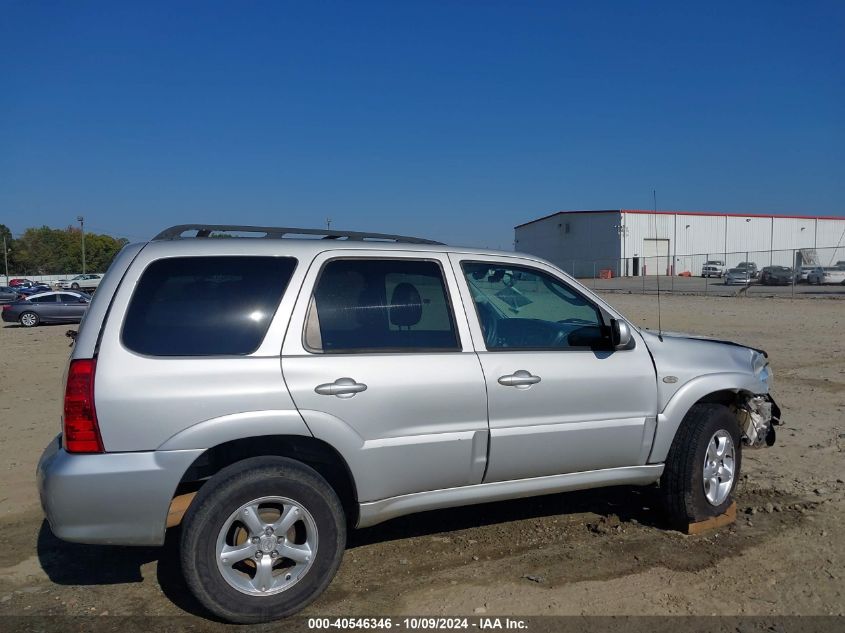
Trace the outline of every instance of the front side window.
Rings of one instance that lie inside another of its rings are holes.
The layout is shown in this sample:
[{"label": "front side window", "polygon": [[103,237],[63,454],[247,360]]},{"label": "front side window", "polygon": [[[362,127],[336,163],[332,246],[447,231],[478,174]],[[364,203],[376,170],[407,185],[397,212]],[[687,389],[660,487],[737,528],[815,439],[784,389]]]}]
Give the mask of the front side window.
[{"label": "front side window", "polygon": [[339,259],[328,262],[322,270],[311,299],[305,327],[304,340],[306,348],[313,352],[331,353],[455,351],[460,349],[452,312],[440,265],[434,261],[398,259]]},{"label": "front side window", "polygon": [[296,260],[286,257],[212,256],[167,258],[153,262],[143,272],[130,302],[123,328],[123,343],[129,349],[138,353],[155,356],[245,355],[255,351],[263,339],[296,266]]},{"label": "front side window", "polygon": [[579,293],[551,275],[535,269],[504,264],[480,262],[464,262],[462,268],[475,304],[487,349],[493,351],[522,350],[553,350],[607,347],[609,343],[603,318],[599,309]]}]

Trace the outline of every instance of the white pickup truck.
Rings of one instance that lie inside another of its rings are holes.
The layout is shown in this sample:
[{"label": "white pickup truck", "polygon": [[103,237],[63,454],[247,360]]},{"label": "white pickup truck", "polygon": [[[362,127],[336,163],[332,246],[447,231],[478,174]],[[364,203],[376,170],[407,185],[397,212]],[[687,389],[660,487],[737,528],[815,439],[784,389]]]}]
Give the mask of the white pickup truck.
[{"label": "white pickup truck", "polygon": [[702,267],[701,277],[715,277],[720,278],[724,276],[726,269],[724,262],[719,260],[707,260]]}]

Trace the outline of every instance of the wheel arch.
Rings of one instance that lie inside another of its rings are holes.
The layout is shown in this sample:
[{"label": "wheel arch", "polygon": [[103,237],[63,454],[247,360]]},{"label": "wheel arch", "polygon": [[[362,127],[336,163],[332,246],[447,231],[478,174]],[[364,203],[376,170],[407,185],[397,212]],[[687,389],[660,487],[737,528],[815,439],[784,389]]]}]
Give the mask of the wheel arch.
[{"label": "wheel arch", "polygon": [[329,444],[314,437],[301,435],[258,435],[230,440],[209,448],[199,455],[184,473],[176,489],[171,503],[167,527],[177,526],[199,488],[214,475],[225,467],[251,457],[270,456],[286,457],[308,465],[324,477],[340,498],[349,525],[357,523],[359,509],[356,483],[347,462],[337,450]]},{"label": "wheel arch", "polygon": [[683,385],[671,398],[658,416],[657,428],[649,457],[646,463],[661,463],[665,461],[677,432],[690,409],[695,405],[701,403],[715,403],[727,406],[735,402],[738,396],[763,393],[767,391],[766,386],[758,381],[753,375],[740,373],[724,373],[699,377]]}]

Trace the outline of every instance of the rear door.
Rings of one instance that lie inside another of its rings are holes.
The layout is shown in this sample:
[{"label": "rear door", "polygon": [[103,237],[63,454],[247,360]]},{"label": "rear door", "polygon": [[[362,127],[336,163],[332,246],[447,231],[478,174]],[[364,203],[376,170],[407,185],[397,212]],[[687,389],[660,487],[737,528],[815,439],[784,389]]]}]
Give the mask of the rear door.
[{"label": "rear door", "polygon": [[645,464],[656,424],[657,395],[655,370],[647,347],[635,331],[629,349],[613,350],[605,340],[610,314],[563,277],[555,269],[540,262],[518,258],[452,255],[461,278],[464,304],[476,307],[470,322],[487,385],[491,434],[489,460],[485,482],[499,481]]},{"label": "rear door", "polygon": [[480,483],[486,461],[488,429],[485,385],[478,358],[472,348],[466,316],[458,299],[457,283],[447,257],[443,254],[351,249],[320,254],[310,268],[292,316],[284,344],[282,366],[284,378],[297,407],[314,435],[340,450],[355,475],[359,501],[366,502],[408,493]]}]

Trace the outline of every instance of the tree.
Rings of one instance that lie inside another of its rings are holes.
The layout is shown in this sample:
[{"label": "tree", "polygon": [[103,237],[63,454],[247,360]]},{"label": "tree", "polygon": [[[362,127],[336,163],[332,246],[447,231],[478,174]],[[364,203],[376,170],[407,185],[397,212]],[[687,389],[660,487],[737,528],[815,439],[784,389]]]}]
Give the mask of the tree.
[{"label": "tree", "polygon": [[[39,228],[28,228],[20,238],[14,241],[14,246],[10,254],[9,269],[17,274],[30,275],[74,274],[82,271],[81,230],[72,226],[62,230],[43,226]],[[86,258],[86,269],[95,272],[104,272],[108,267],[115,256],[128,241],[124,238],[115,238],[108,235],[85,232]]]}]

